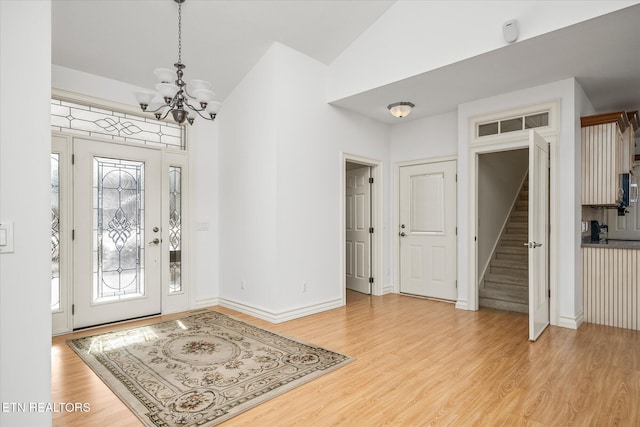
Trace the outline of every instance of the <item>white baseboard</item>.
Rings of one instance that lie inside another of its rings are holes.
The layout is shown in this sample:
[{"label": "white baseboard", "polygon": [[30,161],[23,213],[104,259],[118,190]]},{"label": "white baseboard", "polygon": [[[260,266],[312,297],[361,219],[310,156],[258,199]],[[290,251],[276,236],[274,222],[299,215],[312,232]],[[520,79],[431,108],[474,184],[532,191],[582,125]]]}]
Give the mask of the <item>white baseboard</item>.
[{"label": "white baseboard", "polygon": [[388,284],[390,285],[385,285],[382,290],[382,295],[397,293],[395,290],[395,286],[392,284]]},{"label": "white baseboard", "polygon": [[219,298],[218,302],[220,306],[238,311],[242,313],[274,323],[278,323],[303,317],[343,306],[342,299],[337,299],[302,307],[276,312],[265,309],[252,306],[225,298]]},{"label": "white baseboard", "polygon": [[207,298],[201,299],[194,301],[192,307],[191,305],[190,310],[204,308],[219,305],[219,298],[211,297],[213,298]]},{"label": "white baseboard", "polygon": [[469,308],[468,301],[465,299],[458,299],[455,304],[455,307],[456,309],[469,310]]},{"label": "white baseboard", "polygon": [[584,324],[584,313],[580,312],[577,316],[573,317],[563,316],[559,316],[559,321],[557,326],[572,329],[578,329],[583,322]]}]

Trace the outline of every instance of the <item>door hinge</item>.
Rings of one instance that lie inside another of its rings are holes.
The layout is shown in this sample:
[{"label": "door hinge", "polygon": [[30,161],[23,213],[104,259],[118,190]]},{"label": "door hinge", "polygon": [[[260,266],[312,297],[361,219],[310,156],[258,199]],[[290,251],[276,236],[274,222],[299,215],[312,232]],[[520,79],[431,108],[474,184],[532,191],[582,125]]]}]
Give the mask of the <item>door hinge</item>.
[{"label": "door hinge", "polygon": [[459,175],[455,174],[455,182],[458,182],[458,176]]},{"label": "door hinge", "polygon": [[71,235],[72,242],[74,239],[75,241],[75,229],[73,229]]},{"label": "door hinge", "polygon": [[455,287],[457,290],[458,286],[458,282],[459,281],[455,280]]},{"label": "door hinge", "polygon": [[72,154],[71,158],[71,162],[73,166],[75,163],[75,154]]},{"label": "door hinge", "polygon": [[549,300],[551,297],[551,291],[549,288],[548,293]]},{"label": "door hinge", "polygon": [[370,227],[369,229],[369,233],[371,234],[374,233],[374,227]]},{"label": "door hinge", "polygon": [[374,183],[374,179],[373,177],[369,177],[369,183],[372,184]]},{"label": "door hinge", "polygon": [[457,236],[458,232],[458,227],[456,227],[455,229],[455,233]]},{"label": "door hinge", "polygon": [[374,283],[374,278],[373,277],[369,277],[369,283]]},{"label": "door hinge", "polygon": [[70,314],[74,315],[75,313],[75,304],[72,304],[71,311],[73,312]]}]

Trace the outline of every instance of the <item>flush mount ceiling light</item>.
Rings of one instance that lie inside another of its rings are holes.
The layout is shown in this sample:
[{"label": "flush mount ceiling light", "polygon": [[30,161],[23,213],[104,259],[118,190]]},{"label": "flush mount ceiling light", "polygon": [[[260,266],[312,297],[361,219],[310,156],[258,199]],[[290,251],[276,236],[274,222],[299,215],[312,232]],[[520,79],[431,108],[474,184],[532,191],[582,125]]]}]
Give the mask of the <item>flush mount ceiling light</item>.
[{"label": "flush mount ceiling light", "polygon": [[410,114],[412,110],[415,106],[412,102],[398,102],[390,104],[387,108],[394,117],[400,118],[404,117]]},{"label": "flush mount ceiling light", "polygon": [[[181,7],[185,0],[174,0],[178,5],[178,60],[174,65],[176,71],[169,69],[155,69],[154,73],[160,82],[154,86],[165,103],[158,106],[153,106],[148,110],[149,106],[157,94],[150,92],[139,92],[135,94],[142,111],[154,113],[156,119],[163,120],[171,113],[175,121],[180,124],[186,122],[193,124],[195,117],[188,110],[193,111],[206,120],[214,120],[221,106],[220,102],[213,101],[215,94],[211,89],[211,83],[203,80],[191,80],[187,90],[187,84],[183,79],[183,69],[187,67],[182,63],[181,54],[182,47],[181,38]],[[195,106],[190,103],[194,101],[198,102]]]}]

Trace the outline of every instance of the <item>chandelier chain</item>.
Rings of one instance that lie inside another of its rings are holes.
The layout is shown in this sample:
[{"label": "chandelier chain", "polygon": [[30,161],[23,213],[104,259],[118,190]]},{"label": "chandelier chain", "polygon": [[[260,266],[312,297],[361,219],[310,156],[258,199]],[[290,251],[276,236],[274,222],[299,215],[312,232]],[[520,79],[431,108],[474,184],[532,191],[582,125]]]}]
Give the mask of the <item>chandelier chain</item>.
[{"label": "chandelier chain", "polygon": [[181,4],[178,4],[178,63],[181,63],[181,49],[182,45],[181,40]]}]

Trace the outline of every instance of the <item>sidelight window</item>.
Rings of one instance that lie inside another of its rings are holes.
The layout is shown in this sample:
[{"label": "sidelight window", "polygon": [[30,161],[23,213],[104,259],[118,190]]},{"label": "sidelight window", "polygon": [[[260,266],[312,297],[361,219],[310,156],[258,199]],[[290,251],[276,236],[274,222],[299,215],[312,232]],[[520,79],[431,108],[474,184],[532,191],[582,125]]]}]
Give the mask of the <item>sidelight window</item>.
[{"label": "sidelight window", "polygon": [[169,232],[170,270],[169,293],[176,293],[182,292],[181,262],[182,250],[181,251],[182,242],[182,168],[175,166],[169,166]]}]

